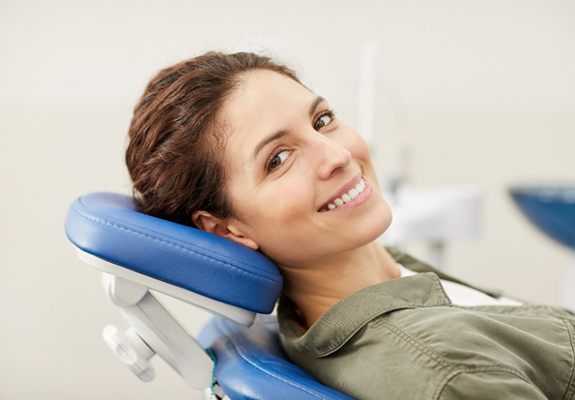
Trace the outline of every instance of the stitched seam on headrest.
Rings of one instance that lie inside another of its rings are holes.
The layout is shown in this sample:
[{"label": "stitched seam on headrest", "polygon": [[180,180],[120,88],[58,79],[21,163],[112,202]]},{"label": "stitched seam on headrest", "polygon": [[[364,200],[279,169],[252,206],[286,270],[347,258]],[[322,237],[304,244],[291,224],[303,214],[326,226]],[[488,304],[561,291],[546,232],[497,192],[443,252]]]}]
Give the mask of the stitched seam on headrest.
[{"label": "stitched seam on headrest", "polygon": [[133,233],[140,236],[143,236],[158,242],[173,246],[182,250],[207,259],[213,262],[227,266],[241,273],[251,275],[256,278],[268,281],[275,283],[279,283],[279,281],[253,273],[253,272],[244,270],[236,266],[221,260],[219,260],[183,246],[149,234],[136,231],[136,230],[119,225],[113,223],[105,220],[87,215],[76,207],[75,206],[77,212],[83,217],[91,221]]}]

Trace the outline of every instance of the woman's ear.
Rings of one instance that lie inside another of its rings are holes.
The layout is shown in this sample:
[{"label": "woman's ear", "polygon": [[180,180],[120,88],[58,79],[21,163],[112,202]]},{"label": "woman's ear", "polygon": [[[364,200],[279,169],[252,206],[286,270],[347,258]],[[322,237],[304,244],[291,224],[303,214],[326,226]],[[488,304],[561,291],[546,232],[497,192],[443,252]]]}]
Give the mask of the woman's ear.
[{"label": "woman's ear", "polygon": [[228,219],[219,218],[206,211],[195,211],[192,215],[192,220],[196,227],[207,232],[209,232],[243,245],[256,251],[259,247],[255,241],[243,234],[241,230],[231,224]]}]

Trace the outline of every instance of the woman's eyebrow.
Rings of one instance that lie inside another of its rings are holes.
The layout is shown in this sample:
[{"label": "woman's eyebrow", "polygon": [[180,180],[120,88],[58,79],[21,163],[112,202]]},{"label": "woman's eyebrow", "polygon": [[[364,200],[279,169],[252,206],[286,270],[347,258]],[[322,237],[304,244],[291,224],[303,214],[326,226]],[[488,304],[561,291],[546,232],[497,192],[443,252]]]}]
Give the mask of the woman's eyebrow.
[{"label": "woman's eyebrow", "polygon": [[326,101],[324,100],[326,99],[321,96],[317,96],[314,100],[310,106],[308,113],[310,118],[312,117],[317,107],[321,102]]},{"label": "woman's eyebrow", "polygon": [[[285,128],[265,137],[255,148],[254,153],[254,158],[256,158],[259,152],[268,144],[286,135],[288,132]],[[325,100],[322,96],[317,96],[311,104],[309,108],[308,113],[310,118],[312,117],[318,105]]]}]

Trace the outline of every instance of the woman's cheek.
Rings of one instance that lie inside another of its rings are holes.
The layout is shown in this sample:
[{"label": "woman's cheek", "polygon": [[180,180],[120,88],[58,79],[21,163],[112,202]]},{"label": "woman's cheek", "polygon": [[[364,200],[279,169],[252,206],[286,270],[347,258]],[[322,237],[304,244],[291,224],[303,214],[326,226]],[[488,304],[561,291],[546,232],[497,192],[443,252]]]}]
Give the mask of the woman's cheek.
[{"label": "woman's cheek", "polygon": [[300,218],[304,215],[306,210],[310,207],[311,202],[311,194],[308,186],[302,182],[290,184],[286,183],[281,188],[274,192],[273,198],[269,197],[261,206],[268,209],[276,219],[282,219],[284,223],[288,223],[293,220]]},{"label": "woman's cheek", "polygon": [[354,131],[350,138],[350,145],[352,152],[361,157],[369,157],[369,146],[365,139],[362,136],[355,132]]}]

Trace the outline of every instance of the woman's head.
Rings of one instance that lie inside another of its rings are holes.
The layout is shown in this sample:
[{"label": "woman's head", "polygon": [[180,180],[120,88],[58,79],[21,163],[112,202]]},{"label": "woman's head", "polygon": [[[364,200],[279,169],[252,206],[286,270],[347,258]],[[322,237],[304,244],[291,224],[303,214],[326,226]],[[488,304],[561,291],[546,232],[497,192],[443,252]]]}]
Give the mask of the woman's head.
[{"label": "woman's head", "polygon": [[230,202],[225,193],[225,174],[221,157],[225,141],[223,128],[218,118],[222,105],[239,84],[241,75],[252,70],[270,70],[298,81],[293,71],[274,62],[269,58],[250,53],[227,54],[216,52],[210,52],[161,70],[149,83],[135,109],[129,132],[129,143],[126,153],[126,162],[133,184],[134,197],[140,210],[146,213],[187,225],[193,225],[192,213],[197,210],[205,210],[219,217],[227,217],[230,212]]},{"label": "woman's head", "polygon": [[[184,85],[175,83],[186,74],[176,73],[178,66],[168,69],[152,81],[136,110],[131,130],[127,157],[136,192],[140,196],[143,210],[162,217],[196,226],[263,252],[282,265],[299,265],[356,248],[374,240],[388,227],[391,220],[390,210],[380,193],[367,145],[359,135],[335,117],[326,100],[317,96],[300,83],[291,72],[283,67],[274,68],[258,67],[244,68],[234,74],[231,83],[213,99],[200,101],[203,92],[214,93],[207,88],[212,81],[198,80],[198,72],[191,72],[197,59],[192,59],[185,70],[189,76]],[[178,87],[162,95],[165,88],[154,89],[171,74],[177,74],[166,84]],[[264,61],[269,65],[276,65],[267,59],[252,55],[241,55]],[[154,115],[147,103],[167,105],[153,108],[158,115]],[[208,62],[202,72],[211,77]],[[212,106],[202,111],[203,102],[211,102]],[[150,132],[156,132],[156,138],[148,139]],[[181,213],[170,215],[173,211],[182,209]],[[237,55],[217,55],[224,58]],[[211,73],[218,76],[219,68]],[[146,172],[147,164],[153,167]],[[135,143],[139,135],[141,143]]]}]

